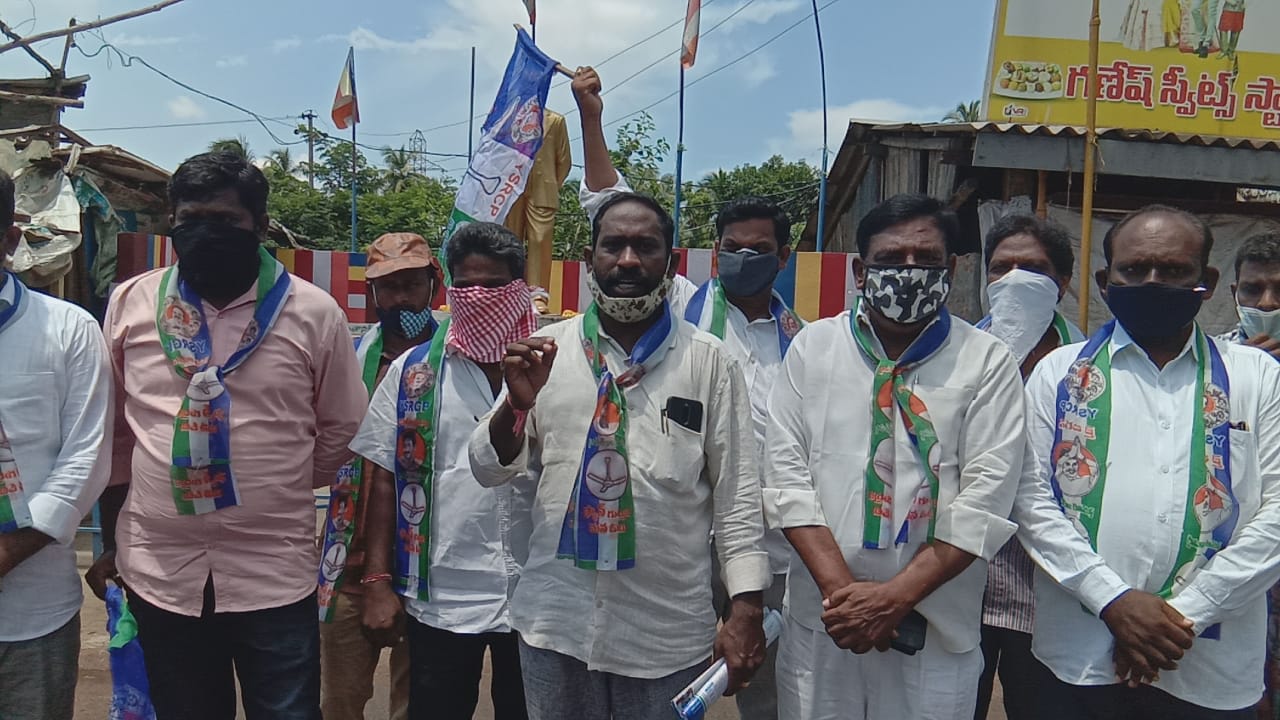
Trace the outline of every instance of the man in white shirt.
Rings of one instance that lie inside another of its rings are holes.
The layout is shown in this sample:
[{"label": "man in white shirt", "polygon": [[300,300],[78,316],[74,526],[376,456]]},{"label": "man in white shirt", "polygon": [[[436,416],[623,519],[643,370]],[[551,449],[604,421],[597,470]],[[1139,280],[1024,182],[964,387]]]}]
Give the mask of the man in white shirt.
[{"label": "man in white shirt", "polygon": [[[1009,347],[1024,379],[1050,351],[1084,339],[1081,330],[1055,310],[1070,284],[1074,269],[1074,252],[1066,231],[1033,215],[1015,214],[1000,219],[988,233],[984,244],[990,313],[976,326],[993,334]],[[1031,649],[1034,617],[1033,562],[1017,541],[1009,540],[990,564],[982,612],[983,672],[979,683],[975,720],[986,719],[997,672],[1000,678],[1007,720],[1036,720],[1040,714],[1044,686],[1053,676],[1034,656]]]},{"label": "man in white shirt", "polygon": [[[760,197],[743,197],[724,207],[716,217],[717,234],[718,276],[697,290],[685,312],[685,320],[723,340],[725,349],[744,370],[751,406],[752,426],[757,446],[756,466],[762,468],[768,399],[783,358],[803,323],[774,290],[774,280],[790,258],[791,221],[780,207]],[[777,720],[777,699],[774,672],[776,645],[768,649],[766,661],[752,683],[735,696],[743,720]],[[772,583],[764,598],[767,607],[781,611],[792,549],[779,530],[766,532],[766,547],[769,553]],[[711,578],[716,607],[727,611],[727,594],[717,571]]]},{"label": "man in white shirt", "polygon": [[452,285],[446,290],[451,316],[431,338],[394,361],[376,391],[352,449],[374,465],[368,533],[364,626],[376,635],[395,631],[403,597],[409,617],[407,631],[410,659],[409,719],[470,720],[475,712],[486,649],[490,654],[493,670],[491,690],[496,720],[524,720],[526,715],[516,634],[512,631],[508,594],[517,574],[509,540],[512,487],[483,488],[471,473],[467,444],[480,419],[488,413],[503,390],[502,364],[507,345],[529,336],[537,328],[529,287],[525,282],[525,245],[509,230],[493,223],[471,223],[458,230],[445,244],[445,257]]},{"label": "man in white shirt", "polygon": [[[580,186],[580,205],[587,216],[589,222],[593,223],[603,203],[616,194],[633,192],[626,178],[614,168],[603,131],[602,116],[603,111],[602,84],[597,72],[592,67],[581,67],[576,70],[571,86],[579,109],[584,153],[584,176]],[[683,317],[687,307],[698,287],[683,275],[673,275],[667,299],[676,317]]]},{"label": "man in white shirt", "polygon": [[[510,345],[505,362],[507,400],[473,433],[469,458],[480,483],[497,487],[528,473],[534,489],[527,556],[512,601],[512,624],[521,635],[521,658],[530,717],[536,720],[664,720],[675,717],[670,700],[705,668],[712,651],[729,664],[728,692],[739,690],[764,659],[762,592],[770,580],[743,372],[714,338],[675,317],[665,299],[673,268],[673,221],[655,200],[641,195],[616,194],[603,204],[593,224],[593,245],[586,252],[593,303],[585,314],[549,327],[546,335]],[[720,632],[711,597],[708,540],[713,528],[733,607]]]},{"label": "man in white shirt", "polygon": [[1041,718],[1246,718],[1262,693],[1267,591],[1280,577],[1280,367],[1261,351],[1208,339],[1194,318],[1217,284],[1219,272],[1208,265],[1213,233],[1201,219],[1171,207],[1151,206],[1130,215],[1112,228],[1103,242],[1107,265],[1095,277],[1116,319],[1083,344],[1059,349],[1042,361],[1028,382],[1029,422],[1027,464],[1014,511],[1021,541],[1045,574],[1037,578],[1034,651],[1059,679],[1046,693]]},{"label": "man in white shirt", "polygon": [[[74,305],[29,290],[9,270],[0,268],[0,347],[4,347],[0,385],[0,715],[7,720],[72,720],[80,643],[79,611],[83,597],[72,543],[79,521],[87,515],[110,477],[111,374],[104,337],[94,318]],[[14,225],[15,191],[12,179],[0,172],[0,253],[6,269],[22,235]]]},{"label": "man in white shirt", "polygon": [[854,310],[808,325],[793,341],[771,395],[765,454],[764,504],[770,526],[782,528],[801,562],[792,562],[788,585],[788,618],[777,665],[780,716],[793,720],[880,718],[971,720],[982,661],[978,631],[987,563],[1016,530],[1007,518],[1017,487],[1016,469],[1023,457],[1024,401],[1017,365],[1002,342],[950,316],[945,308],[960,232],[957,217],[934,198],[902,194],[873,209],[858,227],[855,274],[862,296]]}]

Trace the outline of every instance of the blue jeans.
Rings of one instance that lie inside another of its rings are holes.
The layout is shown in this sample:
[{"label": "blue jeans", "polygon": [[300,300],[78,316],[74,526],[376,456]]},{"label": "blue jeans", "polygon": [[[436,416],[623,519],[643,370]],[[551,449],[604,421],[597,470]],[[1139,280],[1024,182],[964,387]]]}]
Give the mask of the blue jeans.
[{"label": "blue jeans", "polygon": [[202,617],[190,617],[164,611],[131,592],[128,601],[137,621],[157,720],[236,720],[236,681],[238,677],[246,720],[320,720],[320,658],[317,602],[314,594],[301,601],[283,607],[240,613],[216,613],[211,582],[206,585]]},{"label": "blue jeans", "polygon": [[706,661],[662,678],[647,680],[588,670],[585,664],[567,655],[531,647],[521,640],[520,655],[529,720],[680,720],[670,701],[709,666]]}]

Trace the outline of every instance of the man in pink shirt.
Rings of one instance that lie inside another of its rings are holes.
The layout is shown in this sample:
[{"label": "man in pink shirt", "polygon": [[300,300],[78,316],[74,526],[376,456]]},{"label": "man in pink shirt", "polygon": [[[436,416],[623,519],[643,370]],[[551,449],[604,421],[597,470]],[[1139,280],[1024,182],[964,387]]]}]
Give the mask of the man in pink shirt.
[{"label": "man in pink shirt", "polygon": [[122,284],[110,298],[105,328],[118,387],[117,439],[111,486],[101,499],[106,552],[88,573],[89,584],[100,596],[109,577],[125,583],[136,616],[158,720],[233,720],[238,679],[247,720],[320,720],[320,661],[315,576],[318,559],[313,488],[326,486],[351,454],[345,449],[358,427],[367,400],[345,316],[327,293],[288,273],[259,246],[267,225],[268,182],[259,170],[233,154],[203,154],[183,162],[170,181],[171,225],[178,266],[149,272]]}]

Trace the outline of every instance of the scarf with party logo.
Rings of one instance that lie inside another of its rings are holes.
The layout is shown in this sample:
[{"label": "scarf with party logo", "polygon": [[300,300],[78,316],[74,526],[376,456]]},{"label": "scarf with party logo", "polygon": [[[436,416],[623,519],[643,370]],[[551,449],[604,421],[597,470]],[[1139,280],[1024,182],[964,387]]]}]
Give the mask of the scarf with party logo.
[{"label": "scarf with party logo", "polygon": [[[0,533],[7,533],[30,527],[33,523],[13,449],[4,429],[3,418],[0,418]],[[11,323],[25,305],[27,290],[14,274],[6,270],[0,270],[0,289],[6,284],[12,284],[14,291],[14,301],[10,303],[0,299],[0,334]]]},{"label": "scarf with party logo", "polygon": [[397,425],[395,439],[395,485],[397,502],[394,587],[399,594],[409,598],[425,601],[430,599],[429,590],[431,524],[434,505],[434,446],[439,416],[443,367],[446,343],[442,339],[448,336],[452,318],[441,323],[431,340],[412,349],[405,358],[397,397]]},{"label": "scarf with party logo", "polygon": [[[906,372],[926,361],[942,348],[950,334],[951,318],[945,307],[941,308],[936,317],[896,362],[883,356],[861,321],[861,298],[849,315],[852,334],[861,351],[876,364],[872,388],[872,427],[870,451],[865,472],[863,546],[868,549],[882,549],[908,542],[911,524],[927,519],[927,542],[933,542],[936,527],[941,449],[936,432],[924,402],[910,390],[903,378]],[[898,532],[893,532],[896,462],[894,435],[897,424],[895,415],[900,415],[911,442],[921,461],[923,480]]]},{"label": "scarf with party logo", "polygon": [[[1166,599],[1191,582],[1196,573],[1230,541],[1239,518],[1239,509],[1233,493],[1230,465],[1230,381],[1220,351],[1196,324],[1193,338],[1197,364],[1196,387],[1197,406],[1193,411],[1190,466],[1185,512],[1176,563],[1157,594]],[[1114,320],[1090,338],[1058,386],[1055,435],[1051,458],[1051,488],[1065,515],[1096,552],[1106,482],[1112,415],[1111,340],[1117,324]],[[1214,625],[1202,635],[1216,640],[1220,629]]]},{"label": "scarf with party logo", "polygon": [[[364,473],[364,460],[357,456],[340,469],[331,488],[329,510],[326,521],[321,564],[318,581],[318,597],[321,622],[332,622],[337,595],[345,581],[344,574],[352,540],[356,531],[356,513],[360,503]],[[357,359],[362,369],[362,379],[368,393],[371,397],[375,389],[384,345],[384,337],[381,325],[373,325],[356,344]],[[434,319],[427,325],[434,330]]]},{"label": "scarf with party logo", "polygon": [[157,311],[156,323],[163,349],[176,375],[188,381],[188,387],[175,420],[170,475],[173,498],[179,515],[197,515],[239,505],[240,497],[231,465],[231,400],[225,378],[244,364],[271,331],[289,296],[291,281],[283,266],[259,247],[259,270],[254,315],[243,334],[238,347],[222,367],[211,365],[212,344],[200,297],[181,279],[176,266],[168,269],[163,276]]},{"label": "scarf with party logo", "polygon": [[[685,314],[685,320],[723,340],[726,332],[728,301],[723,289],[718,280],[712,279],[699,288],[690,301]],[[791,342],[804,324],[778,293],[774,290],[770,303],[770,312],[776,322],[778,333],[780,356],[785,356]]]},{"label": "scarf with party logo", "polygon": [[596,401],[584,448],[583,457],[559,538],[557,557],[572,560],[577,568],[602,571],[634,569],[636,558],[636,519],[627,436],[629,429],[628,403],[624,390],[638,384],[646,374],[660,363],[668,351],[675,328],[670,306],[663,302],[658,320],[636,343],[627,362],[627,369],[616,377],[609,368],[601,345],[599,308],[593,303],[584,315],[582,326],[582,345],[597,385]]}]

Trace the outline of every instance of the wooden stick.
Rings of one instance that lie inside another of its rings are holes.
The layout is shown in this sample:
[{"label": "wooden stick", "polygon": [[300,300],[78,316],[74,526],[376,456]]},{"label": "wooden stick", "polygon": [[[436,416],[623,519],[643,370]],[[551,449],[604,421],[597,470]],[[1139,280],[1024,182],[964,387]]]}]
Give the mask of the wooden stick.
[{"label": "wooden stick", "polygon": [[[554,70],[568,78],[572,79],[575,77],[575,73],[562,64],[558,63],[555,66]],[[519,31],[525,31],[521,24],[515,22],[514,27]]]},{"label": "wooden stick", "polygon": [[[49,62],[33,49],[28,46],[22,47],[31,57],[45,68],[49,72],[51,76],[56,74],[56,70]],[[0,31],[12,40],[18,41],[22,40],[21,36],[16,33],[4,22],[0,21]]]},{"label": "wooden stick", "polygon": [[11,42],[0,47],[0,54],[19,47],[24,47],[50,39],[98,28],[121,21],[156,12],[183,1],[181,0],[164,0],[153,5],[106,18],[47,32],[29,36]]},{"label": "wooden stick", "polygon": [[83,100],[41,95],[36,95],[6,91],[0,91],[0,100],[5,100],[41,104],[49,104],[64,107],[83,108],[84,104]]}]

